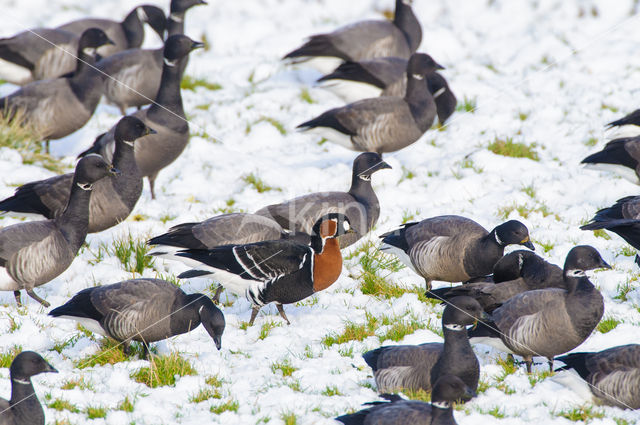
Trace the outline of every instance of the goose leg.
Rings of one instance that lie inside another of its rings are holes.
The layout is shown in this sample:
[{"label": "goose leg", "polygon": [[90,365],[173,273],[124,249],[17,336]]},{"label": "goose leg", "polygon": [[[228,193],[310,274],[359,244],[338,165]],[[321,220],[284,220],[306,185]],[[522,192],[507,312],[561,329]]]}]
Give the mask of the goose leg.
[{"label": "goose leg", "polygon": [[123,116],[127,115],[126,112],[126,105],[120,105],[119,108],[122,116],[123,114]]},{"label": "goose leg", "polygon": [[123,347],[123,352],[127,357],[130,356],[131,352],[130,341],[125,341],[122,343]]},{"label": "goose leg", "polygon": [[149,347],[147,343],[143,341],[142,343],[143,349],[142,358],[146,360],[149,360]]},{"label": "goose leg", "polygon": [[286,321],[287,325],[290,325],[290,322],[287,317],[284,311],[283,306],[282,304],[278,303],[276,303],[276,308],[277,306],[278,311],[282,318]]},{"label": "goose leg", "polygon": [[21,295],[19,290],[15,290],[17,291],[14,291],[14,296],[16,300],[17,305],[20,307],[22,306],[21,299]]},{"label": "goose leg", "polygon": [[221,293],[223,289],[222,285],[218,285],[218,286],[215,293],[213,299],[212,297],[212,301],[216,304],[219,304],[219,300]]},{"label": "goose leg", "polygon": [[155,200],[156,199],[155,194],[155,181],[156,175],[152,175],[154,176],[148,176],[149,186],[150,186],[151,198]]},{"label": "goose leg", "polygon": [[47,308],[50,307],[50,303],[39,297],[32,289],[26,291],[29,296],[37,301],[42,305]]},{"label": "goose leg", "polygon": [[431,282],[431,280],[425,278],[426,288],[427,291],[431,291],[432,287]]},{"label": "goose leg", "polygon": [[639,266],[640,266],[640,254],[636,254],[634,262]]},{"label": "goose leg", "polygon": [[532,372],[532,367],[533,361],[531,357],[529,356],[527,356],[523,358],[526,365],[526,369],[529,374]]},{"label": "goose leg", "polygon": [[553,371],[554,358],[548,358],[548,360],[549,368],[550,372],[554,372]]},{"label": "goose leg", "polygon": [[249,323],[250,326],[253,326],[255,319],[260,309],[261,308],[257,306],[253,306],[252,309],[251,317]]},{"label": "goose leg", "polygon": [[51,141],[47,140],[45,142],[45,151],[48,155],[50,152],[50,142]]}]

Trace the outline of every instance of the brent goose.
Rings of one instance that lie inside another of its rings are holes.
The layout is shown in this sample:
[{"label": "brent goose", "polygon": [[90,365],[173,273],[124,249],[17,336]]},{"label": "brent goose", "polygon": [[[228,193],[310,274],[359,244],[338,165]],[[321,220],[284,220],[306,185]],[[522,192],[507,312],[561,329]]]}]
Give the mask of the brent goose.
[{"label": "brent goose", "polygon": [[492,312],[492,322],[482,323],[468,334],[472,343],[484,343],[505,351],[522,356],[526,364],[527,372],[531,372],[532,356],[543,356],[548,359],[551,371],[554,356],[570,351],[585,341],[599,322],[604,312],[604,304],[602,296],[589,280],[585,271],[600,268],[611,268],[593,247],[584,245],[574,247],[567,255],[563,271],[565,284],[568,289],[550,288],[524,292],[509,299]]},{"label": "brent goose", "polygon": [[163,280],[147,278],[140,278],[97,287],[86,288],[78,293],[65,304],[52,310],[50,316],[75,320],[91,331],[124,343],[124,350],[128,355],[130,342],[134,340],[142,343],[144,351],[143,356],[148,358],[148,345],[153,342],[189,332],[202,324],[213,340],[219,351],[221,347],[221,339],[225,326],[225,320],[223,314],[208,297],[202,294],[187,294],[173,284]]},{"label": "brent goose", "polygon": [[603,149],[583,159],[581,162],[587,168],[613,172],[619,175],[625,179],[635,184],[640,184],[640,136],[635,137],[631,137],[615,139],[607,143]]},{"label": "brent goose", "polygon": [[[125,220],[133,209],[142,192],[142,177],[135,162],[134,151],[135,140],[139,138],[155,132],[134,116],[125,116],[117,123],[115,133],[116,147],[112,164],[121,171],[121,175],[103,179],[95,183],[89,206],[89,233],[99,232],[114,226]],[[17,188],[14,195],[0,202],[0,211],[12,211],[29,214],[40,214],[47,218],[54,218],[62,214],[68,201],[72,186],[74,174],[69,173],[47,179],[26,184]]]},{"label": "brent goose", "polygon": [[637,109],[620,119],[611,122],[607,124],[607,129],[617,129],[616,136],[619,137],[632,137],[640,135],[640,109]]},{"label": "brent goose", "polygon": [[336,237],[351,232],[348,219],[345,215],[338,213],[331,213],[319,219],[313,227],[310,246],[287,240],[266,241],[241,245],[227,245],[206,250],[200,249],[191,249],[182,251],[175,254],[202,263],[196,268],[181,274],[179,278],[197,277],[211,274],[215,277],[219,277],[224,287],[237,295],[246,297],[253,305],[250,323],[252,325],[261,307],[275,301],[279,313],[286,322],[290,323],[284,312],[282,304],[294,303],[310,296],[314,293],[325,289],[334,283],[340,275],[342,268],[342,258],[339,245]]},{"label": "brent goose", "polygon": [[477,301],[469,297],[462,296],[453,298],[445,308],[442,318],[442,326],[444,337],[444,343],[428,343],[417,345],[408,345],[386,346],[364,353],[363,358],[373,370],[378,392],[383,393],[404,390],[416,391],[420,390],[431,391],[434,382],[437,382],[439,377],[450,374],[459,377],[470,388],[475,391],[479,380],[479,363],[469,343],[466,327],[474,324],[486,315]]},{"label": "brent goose", "polygon": [[397,395],[385,394],[381,396],[389,402],[373,402],[364,404],[373,406],[351,414],[336,417],[336,420],[346,425],[404,425],[408,424],[417,425],[457,425],[453,415],[453,403],[461,399],[476,397],[476,393],[457,377],[452,375],[443,375],[436,383],[433,389],[430,403],[414,400],[406,400]]},{"label": "brent goose", "polygon": [[[322,83],[322,87],[328,89],[349,103],[368,98],[383,96],[391,96],[402,97],[406,92],[407,79],[406,75],[407,63],[406,59],[394,57],[385,57],[353,62],[345,62],[332,72],[320,78],[318,82]],[[454,113],[458,100],[450,89],[446,80],[439,72],[427,74],[425,81],[436,103],[438,117],[441,125]]]},{"label": "brent goose", "polygon": [[20,290],[25,289],[28,295],[46,307],[50,304],[35,294],[34,287],[47,283],[62,273],[69,267],[85,239],[88,228],[89,202],[93,184],[108,175],[119,173],[99,156],[91,155],[80,160],[76,166],[71,193],[67,206],[60,216],[50,220],[20,223],[0,229],[0,291],[13,291],[18,305],[20,305]]},{"label": "brent goose", "polygon": [[0,425],[45,425],[45,420],[44,411],[39,401],[35,392],[30,378],[41,373],[55,373],[59,372],[38,354],[32,351],[23,351],[16,356],[12,362],[10,367],[11,389],[11,399],[8,401],[0,397]]},{"label": "brent goose", "polygon": [[503,255],[505,246],[512,244],[519,244],[533,250],[534,247],[530,240],[527,227],[519,221],[511,220],[499,225],[489,232],[473,220],[455,215],[445,215],[430,218],[417,222],[406,223],[400,228],[382,235],[383,244],[380,249],[395,254],[404,263],[425,279],[427,290],[431,290],[431,280],[438,280],[453,282],[463,282],[475,277],[489,275],[495,264]]},{"label": "brent goose", "polygon": [[381,20],[370,20],[357,22],[340,28],[330,33],[313,35],[305,44],[285,55],[283,59],[288,59],[295,63],[308,62],[325,73],[337,67],[341,61],[357,61],[377,57],[395,56],[405,58],[409,58],[418,48],[422,40],[422,32],[421,27],[411,7],[412,0],[395,0],[395,13],[393,21]]},{"label": "brent goose", "polygon": [[379,153],[397,151],[415,142],[431,127],[437,112],[435,101],[424,80],[430,74],[443,67],[438,64],[428,55],[421,53],[414,53],[409,60],[406,70],[408,83],[404,97],[387,96],[361,100],[342,107],[331,109],[313,119],[303,123],[296,127],[303,131],[312,131],[333,142],[352,150],[361,151],[373,151]]},{"label": "brent goose", "polygon": [[[157,132],[140,139],[135,146],[135,153],[136,161],[142,175],[149,179],[152,198],[155,199],[154,182],[160,170],[172,163],[184,150],[189,140],[189,128],[184,111],[180,89],[182,74],[180,63],[186,59],[189,53],[195,49],[203,47],[203,43],[194,41],[183,35],[173,35],[166,40],[163,53],[164,62],[160,87],[154,102],[151,106],[132,114]],[[108,159],[112,159],[114,147],[114,126],[106,133],[97,139],[90,148],[79,155],[83,156],[92,153],[97,153]]]},{"label": "brent goose", "polygon": [[59,139],[68,135],[83,127],[91,117],[97,106],[102,94],[103,76],[94,69],[95,57],[89,52],[98,47],[112,42],[102,30],[92,28],[85,31],[80,38],[78,45],[76,65],[76,71],[72,77],[52,79],[32,82],[0,100],[0,113],[18,120],[21,125],[27,126],[33,130],[41,140]]},{"label": "brent goose", "polygon": [[630,409],[640,409],[640,344],[629,344],[610,348],[599,352],[583,352],[573,353],[555,358],[567,365],[555,370],[557,371],[573,369],[585,381],[581,382],[599,403]]},{"label": "brent goose", "polygon": [[346,215],[354,232],[339,237],[340,248],[344,248],[354,243],[368,233],[376,223],[380,214],[379,202],[371,184],[371,176],[376,172],[383,169],[391,168],[377,153],[367,152],[357,156],[353,163],[351,186],[348,192],[319,192],[301,196],[281,203],[267,206],[258,210],[254,213],[276,221],[283,228],[294,233],[310,233],[312,227],[321,216],[331,212],[339,212]]}]

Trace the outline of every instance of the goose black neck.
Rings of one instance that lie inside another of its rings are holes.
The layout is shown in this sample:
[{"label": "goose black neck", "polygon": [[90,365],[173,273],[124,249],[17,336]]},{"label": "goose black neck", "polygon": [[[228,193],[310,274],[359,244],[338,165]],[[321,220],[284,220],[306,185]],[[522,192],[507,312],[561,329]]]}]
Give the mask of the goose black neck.
[{"label": "goose black neck", "polygon": [[12,377],[12,390],[10,403],[11,407],[11,412],[14,417],[14,423],[45,424],[44,412],[35,392],[32,384],[30,378],[20,381],[28,383],[15,382]]},{"label": "goose black neck", "polygon": [[432,95],[429,90],[426,81],[427,76],[422,75],[422,79],[416,78],[411,72],[407,72],[407,87],[405,96],[405,100],[408,104],[413,118],[418,126],[423,132],[427,130],[431,127],[434,118],[427,113],[431,108],[435,108],[435,102]]},{"label": "goose black neck", "polygon": [[321,236],[314,234],[310,236],[310,245],[315,254],[319,254],[318,255],[322,253],[324,249],[325,241]]},{"label": "goose black neck", "polygon": [[134,8],[127,16],[121,24],[121,26],[125,34],[127,41],[127,48],[136,48],[140,47],[143,41],[144,37],[144,28],[143,24],[140,20],[138,14],[138,8]]},{"label": "goose black neck", "polygon": [[455,423],[453,415],[453,409],[450,407],[446,408],[442,408],[438,407],[432,405],[431,416],[431,425],[447,425]]},{"label": "goose black neck", "polygon": [[155,101],[149,108],[148,116],[155,121],[166,122],[177,131],[188,131],[188,126],[186,122],[181,95],[180,86],[183,68],[181,66],[182,62],[186,60],[186,56],[171,66],[164,62],[160,85]]},{"label": "goose black neck", "polygon": [[55,219],[62,233],[70,245],[73,251],[77,251],[85,240],[88,230],[89,201],[90,203],[91,190],[85,190],[79,186],[76,176],[74,176],[69,200],[65,209],[61,215]]},{"label": "goose black neck", "polygon": [[184,34],[184,24],[185,12],[171,12],[167,20],[167,37],[174,35]]},{"label": "goose black neck", "polygon": [[[108,177],[112,182],[113,186],[123,199],[130,199],[130,195],[133,196],[141,190],[142,177],[135,158],[135,152],[134,147],[122,141],[116,140],[112,163],[114,167],[121,171],[122,175],[115,177]],[[140,185],[132,184],[133,179],[140,179]]]},{"label": "goose black neck", "polygon": [[78,58],[75,73],[69,79],[69,84],[74,94],[79,101],[92,110],[96,107],[102,94],[102,89],[96,89],[94,85],[102,85],[104,81],[101,74],[95,67],[96,60],[94,56],[85,52],[83,47],[79,45],[77,53]]},{"label": "goose black neck", "polygon": [[445,352],[456,347],[464,347],[468,346],[470,350],[471,348],[468,338],[466,327],[460,330],[454,330],[446,328],[443,324],[444,348]]},{"label": "goose black neck", "polygon": [[356,198],[364,198],[368,197],[372,195],[375,197],[371,182],[371,175],[367,170],[365,175],[369,177],[366,180],[361,177],[362,173],[354,169],[352,173],[352,179],[351,186],[348,192]]},{"label": "goose black neck", "polygon": [[411,7],[411,6],[404,4],[402,0],[396,0],[396,8],[394,18],[394,25],[401,30],[405,37],[409,46],[411,53],[415,53],[420,45],[422,38],[422,33],[421,26]]}]

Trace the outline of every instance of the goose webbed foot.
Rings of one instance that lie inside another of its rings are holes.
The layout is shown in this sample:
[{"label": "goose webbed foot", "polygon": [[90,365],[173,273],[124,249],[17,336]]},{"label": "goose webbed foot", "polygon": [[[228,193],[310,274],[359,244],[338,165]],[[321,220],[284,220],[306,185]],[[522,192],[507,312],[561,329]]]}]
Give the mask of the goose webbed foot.
[{"label": "goose webbed foot", "polygon": [[287,317],[284,311],[283,306],[282,304],[276,303],[276,306],[279,313],[282,318],[286,321],[287,325],[290,325],[290,322]]},{"label": "goose webbed foot", "polygon": [[19,290],[15,290],[17,291],[14,291],[14,296],[18,307],[22,307],[21,299],[21,295]]},{"label": "goose webbed foot", "polygon": [[26,291],[29,296],[40,303],[40,304],[46,308],[50,307],[50,303],[49,303],[45,300],[41,298],[31,289]]},{"label": "goose webbed foot", "polygon": [[255,319],[260,309],[261,308],[257,306],[253,306],[252,309],[251,317],[249,322],[249,326],[253,326]]}]

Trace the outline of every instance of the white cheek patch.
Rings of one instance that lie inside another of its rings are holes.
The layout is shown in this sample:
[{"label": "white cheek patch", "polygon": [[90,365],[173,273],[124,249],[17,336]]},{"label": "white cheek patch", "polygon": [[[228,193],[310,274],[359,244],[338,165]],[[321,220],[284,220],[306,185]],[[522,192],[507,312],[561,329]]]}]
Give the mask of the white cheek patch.
[{"label": "white cheek patch", "polygon": [[412,74],[412,77],[416,79],[417,80],[422,80],[424,79],[424,75],[418,74]]}]

